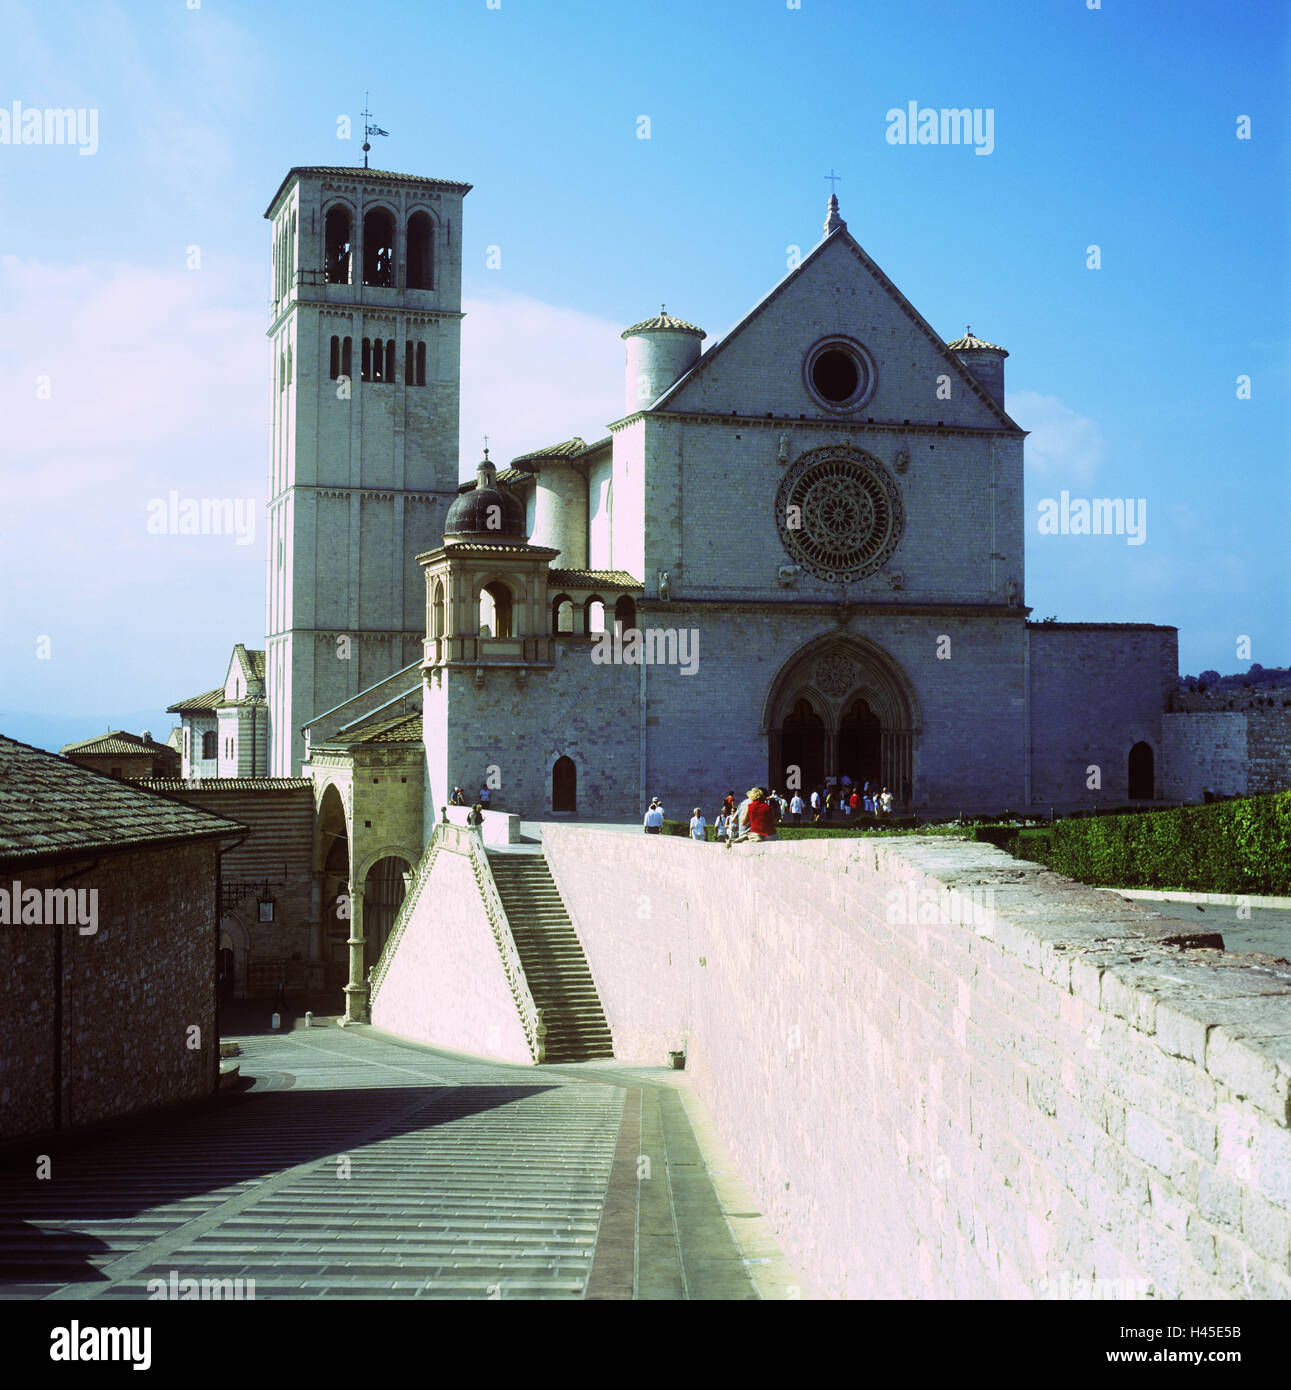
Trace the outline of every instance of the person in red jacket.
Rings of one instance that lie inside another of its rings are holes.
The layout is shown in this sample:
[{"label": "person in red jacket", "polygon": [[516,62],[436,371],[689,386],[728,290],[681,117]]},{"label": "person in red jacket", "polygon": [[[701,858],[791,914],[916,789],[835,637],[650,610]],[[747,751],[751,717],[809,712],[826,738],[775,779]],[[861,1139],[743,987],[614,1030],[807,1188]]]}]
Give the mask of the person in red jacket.
[{"label": "person in red jacket", "polygon": [[776,829],[779,819],[778,803],[768,800],[764,789],[755,786],[749,790],[746,801],[740,807],[737,823],[737,833],[727,840],[727,846],[747,839],[757,842],[777,839]]}]

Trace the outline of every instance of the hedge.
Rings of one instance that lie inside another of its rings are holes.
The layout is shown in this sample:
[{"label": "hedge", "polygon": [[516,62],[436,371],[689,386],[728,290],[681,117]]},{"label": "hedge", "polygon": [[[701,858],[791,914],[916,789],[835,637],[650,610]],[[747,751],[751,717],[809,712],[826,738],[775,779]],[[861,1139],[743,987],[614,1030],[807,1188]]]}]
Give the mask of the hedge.
[{"label": "hedge", "polygon": [[1100,886],[1230,893],[1291,895],[1291,791],[1287,792],[1173,810],[1061,820],[1042,830],[1017,830],[1011,827],[976,827],[975,838],[990,840],[1016,856],[1031,859],[1082,882]]}]

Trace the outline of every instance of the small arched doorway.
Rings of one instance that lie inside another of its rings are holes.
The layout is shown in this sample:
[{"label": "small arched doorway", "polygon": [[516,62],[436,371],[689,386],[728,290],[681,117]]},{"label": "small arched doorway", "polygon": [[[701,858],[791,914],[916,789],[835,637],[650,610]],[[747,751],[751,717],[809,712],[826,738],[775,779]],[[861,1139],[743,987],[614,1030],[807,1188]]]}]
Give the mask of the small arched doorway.
[{"label": "small arched doorway", "polygon": [[1154,755],[1151,747],[1146,741],[1138,741],[1131,749],[1128,756],[1128,800],[1154,800]]},{"label": "small arched doorway", "polygon": [[567,756],[562,756],[556,760],[552,770],[552,801],[551,808],[554,813],[574,813],[577,808],[577,768],[572,759]]},{"label": "small arched doorway", "polygon": [[328,785],[320,798],[318,817],[318,859],[321,881],[321,912],[324,934],[322,946],[326,989],[337,992],[347,983],[349,974],[348,941],[350,930],[349,847],[345,813],[340,794],[335,785]]},{"label": "small arched doorway", "polygon": [[878,783],[882,777],[881,760],[881,727],[879,718],[871,710],[867,700],[858,696],[847,709],[840,720],[838,744],[838,774],[848,776],[859,786],[863,787],[866,782]]},{"label": "small arched doorway", "polygon": [[825,780],[825,740],[826,732],[824,719],[806,697],[797,700],[783,724],[780,765],[772,779],[776,784],[776,788],[802,792],[805,796]]},{"label": "small arched doorway", "polygon": [[405,875],[410,869],[409,861],[397,856],[388,856],[378,861],[369,869],[365,879],[363,902],[363,922],[365,969],[365,977],[380,959],[406,893]]}]

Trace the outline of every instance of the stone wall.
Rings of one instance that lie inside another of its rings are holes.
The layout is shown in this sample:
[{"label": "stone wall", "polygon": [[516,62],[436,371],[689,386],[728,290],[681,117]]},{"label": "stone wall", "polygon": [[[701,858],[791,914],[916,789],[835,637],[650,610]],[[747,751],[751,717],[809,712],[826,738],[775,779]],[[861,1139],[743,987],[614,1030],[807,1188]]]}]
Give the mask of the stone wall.
[{"label": "stone wall", "polygon": [[1247,715],[1243,712],[1166,713],[1162,717],[1164,761],[1162,797],[1174,801],[1200,802],[1207,787],[1221,795],[1246,794],[1248,786]]},{"label": "stone wall", "polygon": [[450,826],[430,850],[435,855],[428,875],[410,911],[370,1009],[374,1027],[435,1046],[524,1063],[533,1061],[465,843],[468,832]]},{"label": "stone wall", "polygon": [[[83,935],[78,925],[0,925],[0,969],[7,1005],[0,1013],[0,1138],[71,1128],[210,1093],[217,1086],[218,1054],[215,1011],[216,897],[217,846],[211,842],[111,856],[92,863],[14,870],[6,875],[6,889],[16,879],[26,888],[67,887],[98,891],[97,930]],[[56,934],[61,934],[61,971],[56,971]],[[56,1053],[61,1051],[61,1081],[56,1081]]]},{"label": "stone wall", "polygon": [[1086,888],[988,847],[948,840],[790,842],[731,850],[668,839],[545,826],[543,844],[588,956],[621,1059],[658,1064],[684,1043],[696,1083],[739,1167],[790,1254],[834,1296],[878,1298],[1016,1296],[1291,1297],[1291,969],[1286,963],[1167,945],[1176,925],[1109,893]]}]

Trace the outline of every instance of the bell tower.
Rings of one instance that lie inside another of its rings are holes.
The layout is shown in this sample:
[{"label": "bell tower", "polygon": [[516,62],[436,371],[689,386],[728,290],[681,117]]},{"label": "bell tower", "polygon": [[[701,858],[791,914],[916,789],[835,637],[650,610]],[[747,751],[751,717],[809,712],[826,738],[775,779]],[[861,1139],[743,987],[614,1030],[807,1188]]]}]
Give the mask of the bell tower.
[{"label": "bell tower", "polygon": [[271,222],[273,251],[270,320],[270,462],[268,496],[266,663],[272,776],[298,776],[305,751],[301,725],[423,657],[425,582],[416,557],[437,545],[448,507],[457,495],[460,359],[462,207],[469,184],[343,166],[290,169],[264,215]]}]

